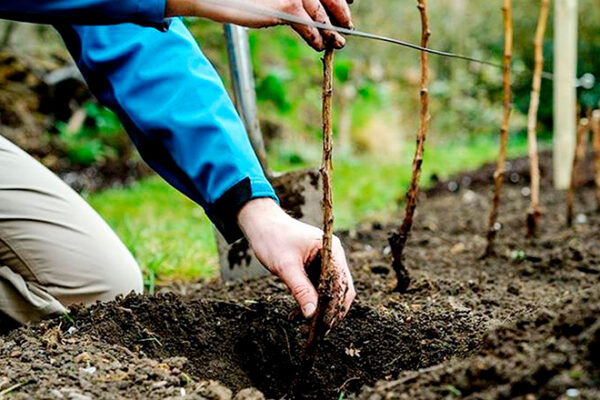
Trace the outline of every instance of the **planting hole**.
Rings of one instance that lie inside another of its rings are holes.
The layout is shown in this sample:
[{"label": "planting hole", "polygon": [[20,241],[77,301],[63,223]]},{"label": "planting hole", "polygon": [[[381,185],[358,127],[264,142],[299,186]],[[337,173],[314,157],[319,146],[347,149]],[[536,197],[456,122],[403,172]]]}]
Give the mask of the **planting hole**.
[{"label": "planting hole", "polygon": [[[395,378],[399,371],[417,369],[437,364],[452,356],[466,356],[478,346],[477,327],[473,320],[459,314],[431,317],[422,312],[405,318],[398,312],[379,312],[374,308],[357,304],[339,328],[332,331],[321,344],[314,367],[308,375],[304,375],[302,367],[306,322],[299,320],[290,320],[287,316],[293,305],[289,300],[266,301],[258,300],[247,305],[220,301],[184,301],[172,295],[151,298],[130,296],[120,301],[79,310],[76,318],[80,331],[91,333],[106,341],[119,344],[134,350],[141,350],[150,357],[163,359],[176,356],[187,357],[186,372],[199,379],[214,379],[222,382],[235,391],[252,386],[258,388],[269,398],[279,398],[285,395],[307,399],[336,398],[343,389],[346,393],[357,392],[363,384],[373,384],[376,380]],[[451,327],[446,322],[451,318],[456,321]]]}]

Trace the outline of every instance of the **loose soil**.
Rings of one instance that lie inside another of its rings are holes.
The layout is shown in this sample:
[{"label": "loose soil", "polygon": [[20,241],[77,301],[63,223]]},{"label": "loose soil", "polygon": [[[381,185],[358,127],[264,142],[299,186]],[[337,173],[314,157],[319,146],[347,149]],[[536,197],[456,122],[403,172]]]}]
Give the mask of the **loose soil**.
[{"label": "loose soil", "polygon": [[428,399],[451,398],[488,399],[600,398],[600,251],[598,229],[600,223],[592,188],[582,187],[576,203],[576,225],[568,230],[565,226],[563,193],[549,189],[549,156],[542,157],[544,214],[538,239],[525,239],[525,220],[528,203],[526,163],[512,161],[499,221],[503,224],[497,239],[498,256],[483,259],[491,177],[487,167],[440,183],[423,194],[416,217],[414,230],[404,254],[413,279],[407,293],[391,293],[395,282],[390,266],[387,238],[400,219],[372,222],[338,234],[345,246],[360,296],[343,324],[329,333],[321,344],[313,371],[304,371],[302,353],[307,323],[291,316],[294,306],[284,286],[272,277],[241,283],[204,282],[177,284],[162,288],[157,296],[130,296],[111,303],[73,310],[71,321],[63,317],[0,335],[0,392],[8,390],[14,398],[43,398],[230,399],[291,398],[304,399]]}]

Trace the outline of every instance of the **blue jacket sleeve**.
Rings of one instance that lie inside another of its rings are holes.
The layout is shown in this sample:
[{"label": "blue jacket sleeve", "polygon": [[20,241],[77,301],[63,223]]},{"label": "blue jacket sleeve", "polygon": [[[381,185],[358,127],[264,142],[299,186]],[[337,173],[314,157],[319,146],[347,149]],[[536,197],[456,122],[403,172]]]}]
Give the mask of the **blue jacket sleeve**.
[{"label": "blue jacket sleeve", "polygon": [[129,22],[164,28],[163,23],[166,0],[0,0],[0,18],[29,22],[59,24],[57,23],[103,25]]},{"label": "blue jacket sleeve", "polygon": [[118,114],[127,131],[146,162],[172,185],[203,207],[211,220],[230,243],[243,235],[237,224],[237,212],[248,200],[259,197],[277,198],[263,171],[250,143],[244,127],[216,71],[206,58],[181,20],[173,20],[167,33],[131,24],[104,26],[57,26],[90,88],[100,101]]}]

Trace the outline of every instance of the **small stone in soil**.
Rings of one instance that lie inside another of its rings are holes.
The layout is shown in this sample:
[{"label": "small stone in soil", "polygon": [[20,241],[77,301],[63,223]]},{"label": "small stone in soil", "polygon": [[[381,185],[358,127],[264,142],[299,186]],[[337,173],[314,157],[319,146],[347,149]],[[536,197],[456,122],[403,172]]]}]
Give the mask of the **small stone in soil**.
[{"label": "small stone in soil", "polygon": [[255,388],[246,388],[237,393],[233,400],[265,400],[265,398],[264,394],[257,389]]}]

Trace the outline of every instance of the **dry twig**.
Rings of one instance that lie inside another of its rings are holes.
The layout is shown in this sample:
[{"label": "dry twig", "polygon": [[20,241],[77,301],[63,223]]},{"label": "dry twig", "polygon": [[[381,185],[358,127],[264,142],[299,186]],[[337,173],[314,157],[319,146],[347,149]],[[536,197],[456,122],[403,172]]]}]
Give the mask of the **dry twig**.
[{"label": "dry twig", "polygon": [[494,253],[494,243],[499,227],[497,220],[502,186],[504,178],[508,137],[509,124],[512,105],[511,102],[511,77],[510,72],[512,56],[513,42],[513,30],[511,6],[511,0],[504,0],[502,11],[504,16],[504,45],[503,68],[503,104],[504,110],[501,130],[499,155],[496,168],[494,175],[494,194],[488,223],[487,246],[485,256],[488,256]]},{"label": "dry twig", "polygon": [[323,134],[323,148],[321,172],[323,184],[323,198],[322,202],[323,216],[323,234],[321,254],[321,268],[320,281],[318,289],[319,299],[316,311],[311,323],[308,339],[306,345],[306,354],[309,359],[313,359],[318,341],[325,333],[327,328],[324,322],[324,317],[327,306],[332,299],[333,286],[336,279],[331,260],[334,218],[333,213],[332,174],[332,135],[332,108],[333,86],[333,49],[329,48],[325,52],[323,59],[323,94],[322,114]]},{"label": "dry twig", "polygon": [[[423,160],[424,146],[428,130],[429,116],[429,98],[428,87],[429,81],[428,54],[421,51],[421,73],[420,96],[421,105],[420,122],[415,153],[412,166],[412,177],[410,186],[407,196],[406,210],[404,219],[398,231],[392,234],[389,239],[392,255],[392,266],[396,274],[397,280],[396,291],[405,292],[410,282],[410,278],[406,269],[403,263],[403,252],[413,224],[414,213],[416,208],[419,189],[419,182],[421,171],[421,167]],[[421,18],[421,47],[427,47],[431,33],[430,32],[426,0],[418,0],[418,7]]]},{"label": "dry twig", "polygon": [[589,132],[589,122],[587,118],[582,118],[579,123],[577,133],[575,151],[573,158],[573,160],[570,183],[566,198],[566,214],[567,226],[572,226],[573,218],[573,207],[575,191],[577,184],[577,173],[579,169],[579,165],[585,155],[585,150],[584,143],[587,137],[587,133]]},{"label": "dry twig", "polygon": [[537,134],[536,129],[540,98],[540,93],[544,61],[543,42],[546,30],[549,11],[549,0],[541,0],[541,4],[540,13],[534,40],[535,66],[534,64],[533,80],[528,117],[528,137],[530,166],[531,188],[531,204],[527,216],[526,224],[528,237],[534,237],[537,233],[538,226],[541,213],[539,203],[540,181],[540,175],[537,145]]}]

